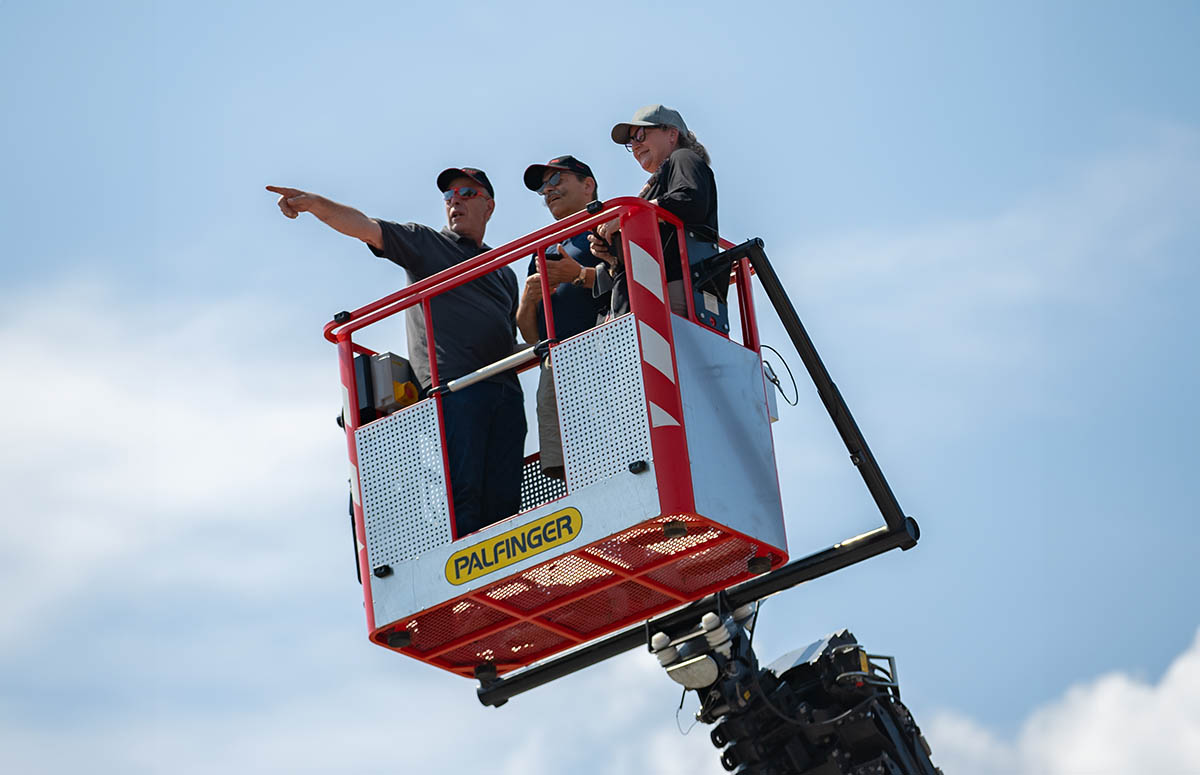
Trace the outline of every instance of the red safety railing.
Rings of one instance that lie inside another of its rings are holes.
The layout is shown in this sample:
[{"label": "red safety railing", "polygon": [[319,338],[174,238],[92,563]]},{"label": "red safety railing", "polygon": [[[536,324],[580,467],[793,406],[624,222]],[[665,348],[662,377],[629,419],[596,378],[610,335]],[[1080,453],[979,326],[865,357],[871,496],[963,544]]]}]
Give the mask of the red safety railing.
[{"label": "red safety railing", "polygon": [[[615,219],[623,219],[633,212],[650,211],[660,220],[676,228],[689,318],[695,321],[695,314],[684,227],[677,217],[666,210],[639,198],[619,197],[605,202],[603,208],[594,213],[583,211],[465,261],[338,317],[324,326],[324,337],[334,345],[349,339],[353,333],[418,304],[423,306],[427,327],[429,353],[435,353],[429,299],[536,253],[542,281],[543,300],[550,297],[545,265],[547,248]],[[757,328],[753,315],[747,316],[744,310],[745,302],[750,299],[748,279],[752,273],[748,260],[743,259],[734,266],[732,279],[737,284],[742,318],[743,334],[752,330],[757,340]],[[553,339],[553,322],[548,305],[544,305],[548,338]],[[439,385],[435,362],[430,362],[433,388]],[[355,353],[375,354],[371,350],[352,344]],[[718,243],[722,249],[732,248],[734,244],[722,238]],[[623,242],[626,262],[628,255],[627,238]],[[744,339],[744,344],[752,349],[759,349]]]}]

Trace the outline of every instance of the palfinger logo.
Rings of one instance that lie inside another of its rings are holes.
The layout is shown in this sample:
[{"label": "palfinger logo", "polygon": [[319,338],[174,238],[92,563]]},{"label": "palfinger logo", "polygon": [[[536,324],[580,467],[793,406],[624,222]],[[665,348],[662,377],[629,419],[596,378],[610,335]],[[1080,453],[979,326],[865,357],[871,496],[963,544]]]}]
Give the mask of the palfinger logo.
[{"label": "palfinger logo", "polygon": [[445,575],[448,582],[454,585],[459,585],[488,574],[573,540],[578,536],[582,527],[582,516],[576,508],[567,508],[455,552],[446,562]]}]

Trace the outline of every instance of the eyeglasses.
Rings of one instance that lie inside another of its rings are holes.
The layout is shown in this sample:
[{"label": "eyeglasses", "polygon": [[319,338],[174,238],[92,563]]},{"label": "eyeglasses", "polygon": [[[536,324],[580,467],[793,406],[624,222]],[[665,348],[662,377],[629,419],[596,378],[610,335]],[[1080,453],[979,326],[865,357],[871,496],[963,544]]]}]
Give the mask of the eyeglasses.
[{"label": "eyeglasses", "polygon": [[634,142],[639,143],[644,142],[647,130],[657,128],[659,127],[638,127],[630,131],[629,140],[625,145],[627,151],[632,152]]},{"label": "eyeglasses", "polygon": [[457,194],[462,200],[469,200],[481,196],[487,196],[486,192],[477,189],[469,186],[460,186],[462,187],[452,188],[442,192],[444,200],[448,202]]},{"label": "eyeglasses", "polygon": [[545,191],[548,186],[558,186],[562,179],[562,171],[555,171],[537,188],[536,193],[541,196],[545,196]]}]

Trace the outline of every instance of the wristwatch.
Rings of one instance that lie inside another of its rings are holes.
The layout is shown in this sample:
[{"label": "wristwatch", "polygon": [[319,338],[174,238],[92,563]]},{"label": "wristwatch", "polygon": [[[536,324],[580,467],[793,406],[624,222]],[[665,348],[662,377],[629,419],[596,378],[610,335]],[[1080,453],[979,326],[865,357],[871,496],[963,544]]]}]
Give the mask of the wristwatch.
[{"label": "wristwatch", "polygon": [[581,270],[579,274],[572,282],[573,285],[580,287],[584,286],[586,280],[587,268],[586,266],[581,266]]}]

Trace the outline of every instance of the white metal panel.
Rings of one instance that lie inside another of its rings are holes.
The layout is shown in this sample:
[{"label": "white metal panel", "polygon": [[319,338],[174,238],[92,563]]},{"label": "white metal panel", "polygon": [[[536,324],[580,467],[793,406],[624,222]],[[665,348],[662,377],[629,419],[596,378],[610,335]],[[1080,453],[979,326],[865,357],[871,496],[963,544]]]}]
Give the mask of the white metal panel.
[{"label": "white metal panel", "polygon": [[674,340],[696,509],[699,514],[763,542],[786,549],[784,522],[761,361],[756,353],[712,331],[672,315]]},{"label": "white metal panel", "polygon": [[652,462],[649,425],[636,323],[633,315],[626,315],[575,337],[557,346],[553,352],[553,363],[568,486],[573,492],[628,470],[629,464],[637,460]]},{"label": "white metal panel", "polygon": [[380,420],[368,424],[355,431],[363,498],[364,515],[370,568],[385,564],[393,566],[416,557],[430,549],[451,543],[451,534],[437,405],[434,399],[426,399]]}]

